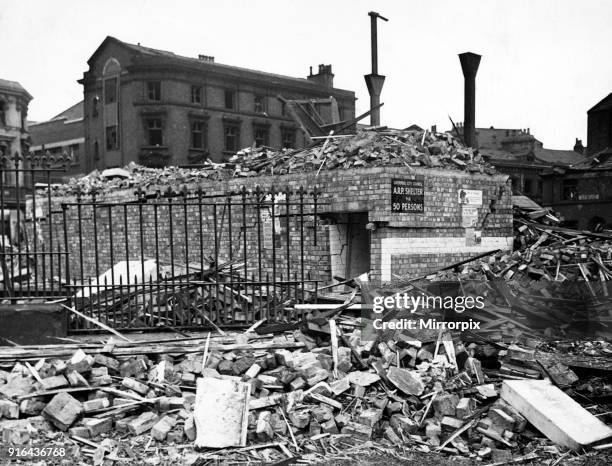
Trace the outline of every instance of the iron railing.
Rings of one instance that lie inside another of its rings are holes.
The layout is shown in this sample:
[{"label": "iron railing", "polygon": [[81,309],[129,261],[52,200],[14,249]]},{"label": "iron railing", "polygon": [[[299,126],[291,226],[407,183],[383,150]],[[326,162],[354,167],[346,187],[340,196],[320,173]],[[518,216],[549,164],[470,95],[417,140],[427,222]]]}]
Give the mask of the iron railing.
[{"label": "iron railing", "polygon": [[[291,303],[316,300],[318,283],[318,259],[326,247],[317,236],[317,211],[320,204],[317,191],[282,189],[243,188],[230,192],[221,192],[213,184],[150,190],[138,189],[92,194],[77,190],[53,192],[51,180],[55,171],[44,158],[9,159],[5,157],[0,161],[0,210],[3,219],[0,261],[2,267],[1,298],[9,302],[37,299],[62,300],[82,313],[117,329],[177,328],[250,325],[261,319],[284,321],[300,317],[289,312]],[[97,329],[90,321],[70,315],[69,327],[74,333]]]}]

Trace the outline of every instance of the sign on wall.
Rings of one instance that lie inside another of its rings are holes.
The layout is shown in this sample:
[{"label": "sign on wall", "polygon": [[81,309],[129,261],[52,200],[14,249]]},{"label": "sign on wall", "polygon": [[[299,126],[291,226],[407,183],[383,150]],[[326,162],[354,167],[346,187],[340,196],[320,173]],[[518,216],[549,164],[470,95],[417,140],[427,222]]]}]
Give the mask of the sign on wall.
[{"label": "sign on wall", "polygon": [[478,206],[482,205],[482,190],[458,189],[458,200],[459,204],[466,205],[471,205]]},{"label": "sign on wall", "polygon": [[461,206],[462,210],[462,228],[472,228],[477,226],[478,220],[478,209],[477,207],[464,204]]},{"label": "sign on wall", "polygon": [[424,177],[419,175],[414,175],[413,177],[402,179],[392,179],[391,188],[391,211],[395,213],[424,213]]}]

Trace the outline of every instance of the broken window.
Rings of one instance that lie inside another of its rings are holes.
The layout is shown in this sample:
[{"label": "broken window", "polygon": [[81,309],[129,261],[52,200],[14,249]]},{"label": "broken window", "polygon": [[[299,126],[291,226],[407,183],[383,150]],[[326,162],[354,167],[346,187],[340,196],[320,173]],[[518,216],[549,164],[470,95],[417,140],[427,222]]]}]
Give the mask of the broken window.
[{"label": "broken window", "polygon": [[267,146],[268,144],[268,134],[269,132],[267,127],[260,126],[256,126],[254,129],[254,140],[256,147]]},{"label": "broken window", "polygon": [[153,146],[159,146],[163,145],[162,123],[161,119],[157,118],[152,118],[147,120],[147,139],[148,145]]},{"label": "broken window", "polygon": [[151,81],[147,82],[147,92],[148,100],[153,101],[161,101],[161,82],[159,81]]},{"label": "broken window", "polygon": [[2,101],[0,101],[0,122],[4,127],[6,124],[6,102]]},{"label": "broken window", "polygon": [[261,95],[256,95],[254,98],[254,112],[257,113],[263,113],[266,111],[265,104],[265,97]]},{"label": "broken window", "polygon": [[119,148],[118,133],[118,129],[116,125],[106,127],[106,150],[116,150]]},{"label": "broken window", "polygon": [[80,148],[78,144],[74,144],[70,146],[69,151],[71,159],[73,165],[75,165],[79,164],[80,160]]},{"label": "broken window", "polygon": [[225,151],[234,153],[239,150],[239,127],[236,125],[226,125],[224,129],[224,133]]},{"label": "broken window", "polygon": [[93,117],[97,117],[98,115],[98,110],[99,100],[100,100],[98,96],[95,96],[92,100],[92,115]]},{"label": "broken window", "polygon": [[228,109],[232,109],[232,111],[235,107],[235,92],[232,90],[225,90],[224,93],[224,98],[225,108]]},{"label": "broken window", "polygon": [[104,98],[105,104],[111,104],[117,102],[117,78],[108,78],[104,80]]},{"label": "broken window", "polygon": [[573,179],[567,179],[563,180],[562,189],[562,200],[577,200],[578,196],[577,191],[577,180]]},{"label": "broken window", "polygon": [[288,148],[290,149],[295,148],[296,142],[296,130],[288,128],[281,129],[281,140],[282,148]]},{"label": "broken window", "polygon": [[191,86],[191,102],[194,103],[198,104],[202,102],[202,87],[200,86]]},{"label": "broken window", "polygon": [[196,149],[203,149],[205,146],[205,131],[206,127],[204,121],[193,121],[191,124],[191,148]]}]

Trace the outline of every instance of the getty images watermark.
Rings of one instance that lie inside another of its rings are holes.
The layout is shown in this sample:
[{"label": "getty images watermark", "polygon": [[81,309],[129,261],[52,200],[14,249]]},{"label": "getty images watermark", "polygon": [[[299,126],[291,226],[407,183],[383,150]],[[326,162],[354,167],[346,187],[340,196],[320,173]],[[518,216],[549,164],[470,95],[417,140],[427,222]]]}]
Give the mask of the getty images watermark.
[{"label": "getty images watermark", "polygon": [[407,311],[411,314],[423,310],[428,311],[435,310],[444,312],[451,311],[461,314],[467,310],[477,310],[485,308],[485,298],[481,296],[432,296],[403,294],[399,293],[391,296],[373,296],[372,301],[372,312],[380,317],[374,318],[372,324],[374,329],[379,330],[456,330],[460,331],[473,330],[479,330],[481,322],[475,321],[471,318],[466,321],[455,321],[439,320],[435,318],[394,318],[386,321],[384,313],[388,313],[392,311],[398,311],[402,314]]}]

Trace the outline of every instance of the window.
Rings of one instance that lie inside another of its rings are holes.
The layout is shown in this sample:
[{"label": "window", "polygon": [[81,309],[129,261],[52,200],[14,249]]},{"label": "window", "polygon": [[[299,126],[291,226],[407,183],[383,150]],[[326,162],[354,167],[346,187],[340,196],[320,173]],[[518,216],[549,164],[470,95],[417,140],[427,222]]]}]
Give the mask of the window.
[{"label": "window", "polygon": [[285,128],[281,130],[281,138],[282,148],[291,148],[289,149],[295,148],[296,142],[296,131],[293,129]]},{"label": "window", "polygon": [[98,96],[95,96],[92,100],[92,115],[93,117],[97,117],[98,116],[99,106],[99,100],[100,100]]},{"label": "window", "polygon": [[575,200],[578,198],[577,189],[577,180],[573,179],[563,180],[562,187],[562,200]]},{"label": "window", "polygon": [[78,144],[74,144],[70,146],[70,155],[72,162],[73,165],[78,165],[80,161],[80,157],[79,146]]},{"label": "window", "polygon": [[148,100],[153,101],[161,101],[161,82],[159,81],[151,81],[147,82],[147,92]]},{"label": "window", "polygon": [[255,127],[254,130],[254,139],[256,147],[267,146],[268,144],[268,128],[266,127]]},{"label": "window", "polygon": [[202,102],[202,87],[200,86],[191,86],[191,102],[196,104]]},{"label": "window", "polygon": [[96,162],[100,160],[99,149],[99,144],[97,140],[94,143],[94,161],[96,161]]},{"label": "window", "polygon": [[224,98],[225,108],[228,109],[234,109],[235,107],[235,92],[232,90],[225,90],[224,93]]},{"label": "window", "polygon": [[533,185],[532,179],[528,178],[526,178],[524,182],[524,191],[526,194],[530,194],[532,193]]},{"label": "window", "polygon": [[254,112],[257,113],[263,113],[266,111],[265,104],[265,97],[261,95],[256,95],[254,98]]},{"label": "window", "polygon": [[117,78],[108,78],[104,80],[104,104],[111,104],[117,102]]},{"label": "window", "polygon": [[115,125],[106,127],[106,150],[116,150],[119,148],[118,133],[117,127],[118,126]]},{"label": "window", "polygon": [[283,116],[287,116],[286,102],[281,101],[281,115]]},{"label": "window", "polygon": [[146,121],[147,133],[147,139],[148,145],[153,146],[159,146],[163,145],[162,128],[162,123],[161,119],[157,118],[151,118]]},{"label": "window", "polygon": [[230,152],[237,152],[239,149],[238,144],[239,146],[239,127],[236,125],[227,125],[224,129],[224,133],[225,151]]},{"label": "window", "polygon": [[203,121],[193,121],[191,124],[191,148],[196,149],[203,149],[205,146],[205,134],[206,126]]}]

